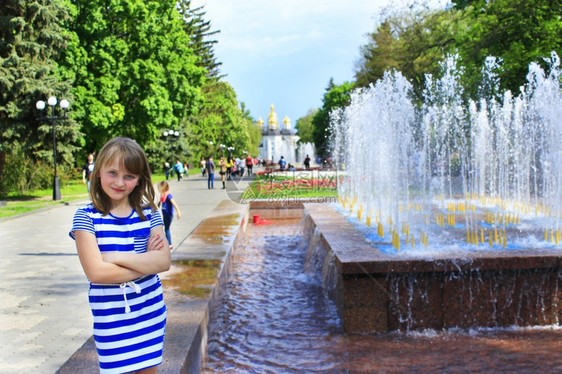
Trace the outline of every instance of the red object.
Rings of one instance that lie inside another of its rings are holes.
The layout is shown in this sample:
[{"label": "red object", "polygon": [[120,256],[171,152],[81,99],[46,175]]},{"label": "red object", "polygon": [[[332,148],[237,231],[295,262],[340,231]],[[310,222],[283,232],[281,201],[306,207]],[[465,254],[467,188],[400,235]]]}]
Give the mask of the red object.
[{"label": "red object", "polygon": [[265,219],[261,219],[259,214],[258,216],[257,214],[253,216],[253,223],[257,225],[273,224],[274,223]]}]

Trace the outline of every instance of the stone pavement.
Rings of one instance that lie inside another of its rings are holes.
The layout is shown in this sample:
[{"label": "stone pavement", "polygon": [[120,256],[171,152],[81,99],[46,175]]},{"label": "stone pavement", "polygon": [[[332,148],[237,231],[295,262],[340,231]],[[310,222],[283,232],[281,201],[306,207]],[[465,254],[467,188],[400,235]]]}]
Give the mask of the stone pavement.
[{"label": "stone pavement", "polygon": [[[83,200],[0,221],[0,312],[0,374],[32,373],[56,373],[74,355],[80,351],[81,347],[91,345],[92,319],[87,300],[88,282],[83,273],[76,251],[74,242],[68,235],[74,213],[79,206],[88,201]],[[182,252],[182,243],[203,220],[223,202],[230,203],[230,210],[244,210],[243,206],[230,201],[232,194],[222,190],[220,181],[215,180],[215,189],[209,190],[205,179],[199,174],[179,181],[170,179],[171,191],[182,212],[182,219],[175,218],[171,226],[175,257]],[[206,301],[192,300],[194,310],[206,309]],[[169,318],[172,322],[178,315],[178,310],[169,307]],[[182,307],[189,311],[191,305],[187,304]],[[194,330],[182,335],[195,335]],[[179,368],[174,368],[168,372],[179,372]],[[194,328],[201,321],[194,321]],[[188,336],[183,336],[183,345]],[[193,318],[201,317],[197,313]]]}]

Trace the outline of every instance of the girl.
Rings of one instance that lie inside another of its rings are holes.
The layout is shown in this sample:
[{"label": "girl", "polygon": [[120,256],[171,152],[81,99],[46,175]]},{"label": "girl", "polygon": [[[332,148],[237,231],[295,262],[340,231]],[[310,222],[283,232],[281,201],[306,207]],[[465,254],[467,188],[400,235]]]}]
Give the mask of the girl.
[{"label": "girl", "polygon": [[146,157],[139,145],[133,139],[118,137],[107,142],[101,150],[93,170],[90,194],[91,203],[79,208],[75,214],[70,235],[75,240],[79,259],[86,275],[90,282],[89,299],[94,321],[94,337],[98,354],[101,373],[157,373],[157,367],[162,361],[166,314],[161,283],[156,273],[168,270],[170,266],[170,249],[164,238],[162,219],[154,203],[155,194]]},{"label": "girl", "polygon": [[164,230],[167,241],[168,241],[170,250],[173,249],[171,238],[170,228],[173,217],[174,208],[177,214],[177,218],[180,219],[181,217],[181,213],[179,208],[169,191],[170,187],[168,181],[160,181],[158,185],[158,189],[160,193],[160,200],[159,205],[162,209],[162,215],[164,223]]},{"label": "girl", "polygon": [[221,157],[219,161],[218,165],[220,168],[219,174],[221,175],[222,187],[223,185],[222,189],[225,189],[225,178],[227,171],[227,165],[226,161],[224,157]]}]

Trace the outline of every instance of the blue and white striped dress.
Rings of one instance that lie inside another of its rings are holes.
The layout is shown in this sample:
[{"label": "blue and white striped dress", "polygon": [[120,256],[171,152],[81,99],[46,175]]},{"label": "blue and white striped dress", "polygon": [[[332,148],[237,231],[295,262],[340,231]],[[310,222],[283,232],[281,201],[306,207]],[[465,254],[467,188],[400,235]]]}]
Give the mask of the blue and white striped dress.
[{"label": "blue and white striped dress", "polygon": [[[102,284],[90,283],[89,301],[94,319],[94,336],[100,363],[100,373],[123,373],[139,370],[161,364],[166,320],[166,309],[163,298],[163,292],[159,277],[155,274],[145,276],[130,282],[119,284]],[[78,209],[74,217],[72,230],[69,235],[74,239],[74,230],[83,230],[95,234],[101,252],[119,251],[140,253],[145,252],[151,229],[163,223],[160,213],[145,207],[143,211],[148,220],[142,221],[135,211],[128,217],[115,217],[110,214],[103,216],[91,203]]]}]

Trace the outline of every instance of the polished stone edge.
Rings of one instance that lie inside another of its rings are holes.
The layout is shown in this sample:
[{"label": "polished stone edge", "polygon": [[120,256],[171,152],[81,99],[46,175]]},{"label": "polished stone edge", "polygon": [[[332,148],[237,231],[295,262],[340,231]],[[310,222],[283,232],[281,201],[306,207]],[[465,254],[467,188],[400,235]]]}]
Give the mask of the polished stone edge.
[{"label": "polished stone edge", "polygon": [[400,257],[384,254],[373,246],[338,213],[328,205],[305,204],[305,236],[311,237],[313,231],[318,237],[308,251],[314,250],[317,258],[331,269],[322,283],[326,294],[334,301],[345,331],[353,333],[380,332],[398,330],[411,330],[486,327],[531,326],[559,325],[562,320],[562,270],[560,266],[560,251],[537,251],[532,249],[515,253],[511,251],[481,252],[461,257],[455,256],[445,256],[435,259],[423,259],[412,257]]}]

